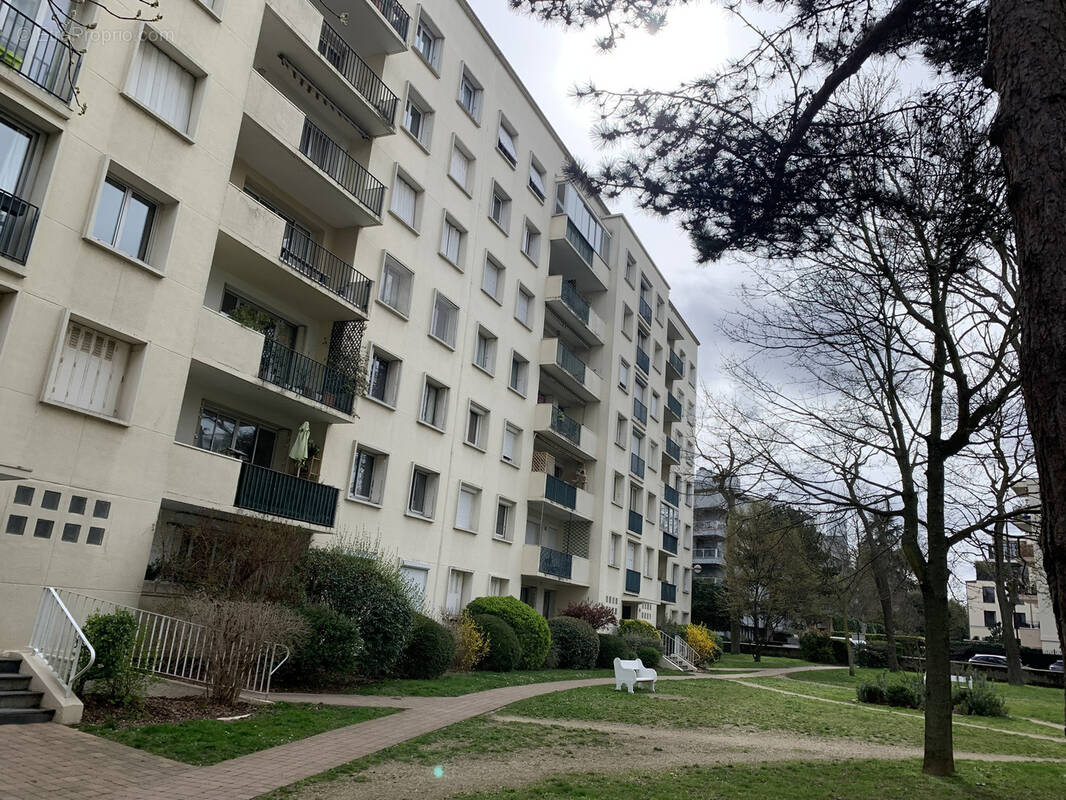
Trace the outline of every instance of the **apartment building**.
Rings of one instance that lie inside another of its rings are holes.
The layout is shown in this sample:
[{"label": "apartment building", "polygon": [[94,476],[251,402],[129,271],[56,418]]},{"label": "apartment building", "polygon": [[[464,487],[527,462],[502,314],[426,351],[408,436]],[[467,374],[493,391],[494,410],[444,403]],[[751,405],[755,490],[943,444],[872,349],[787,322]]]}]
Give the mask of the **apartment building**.
[{"label": "apartment building", "polygon": [[[153,556],[191,524],[227,525],[247,514],[265,514],[312,530],[319,545],[345,534],[376,537],[398,559],[429,610],[455,611],[478,594],[512,594],[549,616],[579,598],[606,602],[624,616],[659,622],[688,618],[691,576],[692,448],[698,341],[669,300],[669,286],[625,220],[562,178],[568,151],[465,2],[449,0],[404,5],[394,0],[164,0],[162,21],[116,19],[90,4],[70,3],[69,47],[45,1],[0,2],[0,117],[7,154],[0,176],[0,414],[0,645],[24,645],[42,586],[62,586],[136,606]],[[289,458],[302,427],[310,442],[307,461]]]},{"label": "apartment building", "polygon": [[708,580],[716,584],[723,584],[725,577],[726,547],[726,527],[728,519],[728,506],[724,495],[715,489],[717,482],[711,472],[704,467],[697,471],[695,478],[693,564],[699,567],[697,574],[700,580]]}]

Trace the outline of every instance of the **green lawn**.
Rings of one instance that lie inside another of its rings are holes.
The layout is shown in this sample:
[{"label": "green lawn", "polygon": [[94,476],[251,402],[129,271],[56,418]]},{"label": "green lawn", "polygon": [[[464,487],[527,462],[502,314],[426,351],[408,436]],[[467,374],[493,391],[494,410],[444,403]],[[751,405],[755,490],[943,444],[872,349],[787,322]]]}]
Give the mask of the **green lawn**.
[{"label": "green lawn", "polygon": [[256,709],[251,718],[226,722],[211,720],[192,720],[180,723],[154,724],[120,729],[106,724],[81,726],[81,730],[168,758],[197,766],[209,765],[337,728],[355,724],[394,713],[401,709],[379,708],[348,708],[303,704],[277,703]]},{"label": "green lawn", "polygon": [[[458,696],[501,687],[578,679],[613,677],[613,670],[563,670],[559,669],[502,672],[477,672],[448,674],[437,679],[425,680],[389,680],[358,687],[352,691],[357,694],[372,695],[440,697]],[[659,670],[661,674],[677,674],[666,670]]]},{"label": "green lawn", "polygon": [[1066,777],[1066,765],[960,762],[956,778],[939,779],[922,776],[918,761],[857,761],[834,763],[781,762],[756,765],[735,765],[656,772],[639,772],[615,775],[587,774],[561,774],[518,789],[462,795],[465,800],[569,800],[613,800],[620,797],[638,797],[642,800],[676,800],[683,798],[706,800],[911,800],[915,798],[934,798],[946,800],[1000,800],[1023,797],[1049,798],[1061,797]]},{"label": "green lawn", "polygon": [[760,662],[755,662],[750,654],[742,654],[736,655],[728,653],[724,653],[718,662],[714,663],[710,668],[730,668],[763,669],[787,667],[815,666],[814,662],[809,662],[805,660],[774,656],[763,656]]}]

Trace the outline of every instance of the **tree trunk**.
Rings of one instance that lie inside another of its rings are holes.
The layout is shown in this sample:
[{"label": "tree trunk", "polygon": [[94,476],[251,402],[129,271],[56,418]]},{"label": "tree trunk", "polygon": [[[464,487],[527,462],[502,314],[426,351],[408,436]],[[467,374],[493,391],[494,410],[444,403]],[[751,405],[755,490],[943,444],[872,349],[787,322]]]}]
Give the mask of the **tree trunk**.
[{"label": "tree trunk", "polygon": [[925,725],[923,771],[930,775],[949,777],[954,774],[950,661],[949,611],[947,590],[948,574],[946,550],[943,546],[936,548],[939,552],[934,554],[934,547],[930,545],[929,559],[921,585],[924,609],[926,646],[926,674]]},{"label": "tree trunk", "polygon": [[845,640],[846,651],[849,673],[850,676],[855,677],[855,660],[850,633],[850,625],[848,617],[849,605],[849,598],[845,597],[843,601],[843,632]]},{"label": "tree trunk", "polygon": [[1061,647],[1066,652],[1066,444],[1066,382],[1062,378],[1062,360],[1066,350],[1066,268],[1066,149],[1062,144],[1066,136],[1066,8],[1059,0],[991,0],[989,8],[989,46],[988,81],[1000,99],[991,137],[1001,151],[1008,184],[1007,196],[1014,223],[1019,265],[1020,356],[1022,383],[1039,473],[1042,502],[1041,539],[1045,568]]},{"label": "tree trunk", "polygon": [[739,616],[735,615],[730,620],[731,653],[738,655],[742,653],[742,646],[741,637],[742,633],[741,626],[741,620]]},{"label": "tree trunk", "polygon": [[896,647],[893,601],[891,585],[882,567],[884,563],[883,553],[881,549],[883,541],[875,541],[867,527],[864,531],[867,546],[871,553],[871,565],[876,589],[881,607],[887,647],[887,665],[890,672],[896,672],[900,670]]},{"label": "tree trunk", "polygon": [[1021,663],[1019,643],[1014,622],[1014,609],[1016,602],[1016,593],[1013,589],[1014,575],[1007,576],[1008,566],[1005,562],[1004,553],[1004,535],[1005,521],[996,522],[993,537],[993,545],[995,588],[998,606],[1002,622],[1002,632],[1007,664],[1008,683],[1013,686],[1022,686],[1025,682]]}]

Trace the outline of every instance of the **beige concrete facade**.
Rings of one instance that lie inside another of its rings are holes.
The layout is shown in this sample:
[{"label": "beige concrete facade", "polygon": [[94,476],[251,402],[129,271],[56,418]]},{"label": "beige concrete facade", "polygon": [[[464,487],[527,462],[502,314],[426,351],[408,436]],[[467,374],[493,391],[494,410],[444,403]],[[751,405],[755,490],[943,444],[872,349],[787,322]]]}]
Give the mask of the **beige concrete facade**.
[{"label": "beige concrete facade", "polygon": [[[164,0],[164,19],[151,24],[97,15],[95,31],[81,34],[77,82],[84,113],[66,99],[72,67],[27,53],[0,62],[0,133],[27,146],[6,158],[21,167],[0,176],[0,498],[0,645],[24,646],[42,586],[54,584],[136,605],[155,541],[174,516],[267,513],[308,526],[321,544],[344,532],[373,535],[400,560],[434,612],[490,592],[518,595],[549,616],[585,597],[651,621],[687,620],[691,587],[691,461],[698,341],[670,302],[668,284],[625,220],[561,180],[569,153],[467,6],[454,0],[399,5],[388,0],[329,3],[348,23],[310,0]],[[368,391],[359,398],[345,368],[359,330],[374,363]],[[300,478],[287,454],[304,421],[317,454]],[[34,36],[44,42],[50,22],[41,15]]]}]

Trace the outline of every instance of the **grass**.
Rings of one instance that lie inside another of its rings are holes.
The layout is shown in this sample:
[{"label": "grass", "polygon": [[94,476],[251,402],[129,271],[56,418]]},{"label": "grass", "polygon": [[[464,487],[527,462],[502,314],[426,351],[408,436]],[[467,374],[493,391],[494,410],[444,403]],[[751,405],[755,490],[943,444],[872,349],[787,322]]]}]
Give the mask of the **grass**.
[{"label": "grass", "polygon": [[783,762],[754,765],[734,765],[655,772],[641,772],[615,775],[571,774],[556,775],[522,788],[461,795],[466,800],[558,800],[577,798],[588,800],[613,800],[620,797],[639,797],[643,800],[678,800],[685,797],[706,800],[834,800],[912,800],[917,797],[950,800],[999,800],[1016,797],[1060,797],[1066,776],[1066,766],[1059,764],[1037,764],[960,762],[957,776],[948,780],[922,776],[918,761],[855,761],[824,763]]},{"label": "grass", "polygon": [[[448,674],[437,679],[423,680],[409,680],[397,679],[361,686],[352,691],[357,694],[372,695],[439,697],[452,697],[492,689],[510,686],[579,679],[613,677],[613,669],[579,670],[560,669],[556,670],[538,670],[503,672],[477,672]],[[666,670],[660,670],[660,674],[675,674]]]},{"label": "grass", "polygon": [[818,666],[813,662],[797,659],[775,656],[763,656],[760,662],[755,662],[750,654],[738,654],[724,653],[719,660],[712,665],[711,669],[724,668],[765,669],[773,668],[811,666]]},{"label": "grass", "polygon": [[155,724],[120,729],[106,724],[80,727],[84,731],[168,758],[197,766],[209,765],[341,727],[388,715],[400,710],[387,708],[348,708],[303,704],[276,703],[256,710],[250,718],[228,722],[216,720],[191,720],[177,723]]}]

